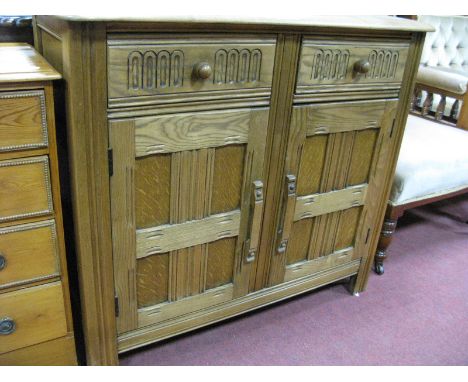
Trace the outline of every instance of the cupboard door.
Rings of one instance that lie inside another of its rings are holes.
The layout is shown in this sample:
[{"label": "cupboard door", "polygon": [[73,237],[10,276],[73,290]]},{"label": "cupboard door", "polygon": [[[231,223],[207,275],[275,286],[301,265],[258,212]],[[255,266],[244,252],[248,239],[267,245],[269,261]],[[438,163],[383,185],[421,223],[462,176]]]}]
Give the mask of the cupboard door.
[{"label": "cupboard door", "polygon": [[119,311],[117,320],[119,333],[154,324],[225,302],[248,293],[250,278],[253,274],[263,208],[263,177],[264,157],[268,119],[268,109],[241,109],[224,111],[172,114],[114,121],[110,121],[110,139],[113,161],[113,173],[111,177],[111,197],[115,288]]},{"label": "cupboard door", "polygon": [[295,106],[293,110],[286,162],[286,175],[282,211],[276,253],[272,255],[269,277],[270,285],[299,278],[365,257],[368,251],[369,234],[378,227],[372,227],[376,207],[382,197],[381,193],[386,171],[385,159],[389,151],[397,100],[368,101],[332,103]]}]

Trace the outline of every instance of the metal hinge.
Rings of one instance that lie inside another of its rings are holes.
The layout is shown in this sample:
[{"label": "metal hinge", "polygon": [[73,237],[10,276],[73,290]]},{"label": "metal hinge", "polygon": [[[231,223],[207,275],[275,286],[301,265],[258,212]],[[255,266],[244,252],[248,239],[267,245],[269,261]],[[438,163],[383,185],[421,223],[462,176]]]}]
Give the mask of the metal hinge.
[{"label": "metal hinge", "polygon": [[113,174],[113,150],[114,149],[110,148],[108,150],[108,160],[109,172],[109,176],[112,176]]},{"label": "metal hinge", "polygon": [[394,129],[396,121],[396,118],[394,118],[393,121],[390,133],[390,139],[393,135]]},{"label": "metal hinge", "polygon": [[115,308],[115,316],[118,317],[119,317],[119,300],[118,296],[115,296],[114,300]]},{"label": "metal hinge", "polygon": [[365,244],[369,243],[368,242],[371,230],[371,228],[368,228],[367,234],[366,235]]}]

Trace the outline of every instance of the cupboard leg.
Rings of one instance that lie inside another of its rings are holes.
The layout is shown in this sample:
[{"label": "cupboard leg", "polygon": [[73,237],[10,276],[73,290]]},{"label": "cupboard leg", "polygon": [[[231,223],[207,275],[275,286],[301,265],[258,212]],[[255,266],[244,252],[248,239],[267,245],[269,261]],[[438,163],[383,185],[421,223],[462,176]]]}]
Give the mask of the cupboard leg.
[{"label": "cupboard leg", "polygon": [[385,218],[382,228],[374,260],[374,270],[378,275],[382,275],[384,272],[384,262],[387,257],[386,253],[389,246],[392,240],[396,227],[398,219],[399,218],[391,216]]},{"label": "cupboard leg", "polygon": [[357,288],[356,287],[357,275],[352,275],[346,283],[346,288],[350,294],[354,295],[359,294],[360,291],[355,289]]}]

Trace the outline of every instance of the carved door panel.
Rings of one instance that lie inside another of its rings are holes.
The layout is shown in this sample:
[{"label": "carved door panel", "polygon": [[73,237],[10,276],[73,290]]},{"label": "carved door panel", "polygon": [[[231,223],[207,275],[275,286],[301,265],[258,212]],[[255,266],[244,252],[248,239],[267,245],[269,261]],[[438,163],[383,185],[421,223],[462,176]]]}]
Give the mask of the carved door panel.
[{"label": "carved door panel", "polygon": [[284,186],[282,212],[276,252],[272,255],[268,284],[272,285],[312,274],[353,261],[367,255],[370,231],[379,228],[372,225],[375,218],[374,213],[381,198],[381,191],[385,178],[385,162],[393,136],[393,128],[396,100],[375,100],[368,101],[333,103],[298,106],[293,108],[286,163],[286,176]]},{"label": "carved door panel", "polygon": [[119,311],[117,319],[119,334],[148,325],[160,323],[247,294],[254,267],[263,209],[263,173],[265,144],[268,121],[268,108],[174,114],[110,121],[110,139],[113,162],[113,173],[111,177],[111,197],[115,288]]}]

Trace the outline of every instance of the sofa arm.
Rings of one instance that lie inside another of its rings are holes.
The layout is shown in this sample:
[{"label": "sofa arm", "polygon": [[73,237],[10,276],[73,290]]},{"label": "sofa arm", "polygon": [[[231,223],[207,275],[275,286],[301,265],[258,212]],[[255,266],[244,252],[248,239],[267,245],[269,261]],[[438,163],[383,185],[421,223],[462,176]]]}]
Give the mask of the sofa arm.
[{"label": "sofa arm", "polygon": [[456,70],[449,68],[444,68],[425,66],[420,66],[418,71],[417,80],[416,80],[419,84],[461,95],[465,94],[467,90],[468,79],[468,75]]}]

